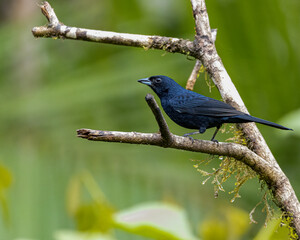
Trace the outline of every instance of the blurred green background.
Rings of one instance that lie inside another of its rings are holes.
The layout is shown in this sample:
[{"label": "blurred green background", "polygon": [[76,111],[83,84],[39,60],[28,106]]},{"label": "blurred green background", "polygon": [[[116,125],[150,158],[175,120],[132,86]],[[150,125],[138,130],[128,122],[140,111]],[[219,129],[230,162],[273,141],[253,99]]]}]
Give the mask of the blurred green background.
[{"label": "blurred green background", "polygon": [[[140,78],[161,74],[169,76],[184,86],[196,61],[179,54],[171,54],[160,51],[68,40],[36,39],[31,34],[32,27],[46,24],[46,20],[34,0],[1,0],[0,5],[0,148],[0,164],[12,174],[13,181],[5,196],[8,204],[9,220],[4,217],[0,217],[0,239],[53,239],[54,232],[61,229],[75,229],[74,219],[68,215],[66,203],[67,188],[71,177],[86,169],[92,174],[109,201],[117,209],[124,209],[139,203],[154,201],[170,201],[181,206],[186,210],[195,235],[202,237],[199,227],[204,220],[217,215],[222,209],[234,206],[249,212],[263,198],[258,179],[250,180],[241,190],[242,198],[230,203],[232,196],[228,194],[234,187],[234,181],[225,184],[226,191],[215,200],[213,186],[208,182],[202,186],[203,177],[193,168],[192,159],[210,159],[207,155],[153,147],[87,141],[76,137],[76,129],[85,128],[126,131],[157,132],[157,124],[143,97],[152,90],[136,82]],[[296,0],[217,0],[207,2],[211,26],[218,29],[216,45],[225,66],[251,114],[255,116],[295,128],[300,120],[299,114],[290,114],[299,109],[300,65],[300,2]],[[113,31],[185,38],[193,40],[194,24],[190,2],[186,0],[85,0],[49,1],[61,22],[73,26]],[[289,178],[296,192],[300,192],[298,169],[300,165],[300,145],[299,132],[286,132],[260,125],[260,129],[283,170]],[[261,213],[261,205],[254,215],[259,224],[252,224],[243,239],[252,239],[264,223],[265,213]],[[195,91],[214,98],[221,99],[216,87],[210,91],[202,75],[196,83]],[[167,119],[172,132],[182,135],[187,132]],[[216,158],[211,164],[202,167],[209,172],[221,162]],[[120,239],[144,239],[139,237],[135,238],[128,234],[116,231]],[[214,130],[210,130],[199,138],[208,139]],[[218,134],[218,140],[224,140],[231,135]]]}]

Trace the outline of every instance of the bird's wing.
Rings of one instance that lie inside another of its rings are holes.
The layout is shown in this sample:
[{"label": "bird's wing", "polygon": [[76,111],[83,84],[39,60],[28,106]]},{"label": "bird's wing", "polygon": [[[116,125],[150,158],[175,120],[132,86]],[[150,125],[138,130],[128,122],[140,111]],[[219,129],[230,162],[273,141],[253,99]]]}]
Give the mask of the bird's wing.
[{"label": "bird's wing", "polygon": [[190,97],[176,96],[177,99],[173,99],[172,104],[174,110],[180,113],[185,113],[197,115],[201,115],[215,117],[229,117],[238,115],[242,115],[246,114],[237,110],[230,105],[225,103],[205,96]]}]

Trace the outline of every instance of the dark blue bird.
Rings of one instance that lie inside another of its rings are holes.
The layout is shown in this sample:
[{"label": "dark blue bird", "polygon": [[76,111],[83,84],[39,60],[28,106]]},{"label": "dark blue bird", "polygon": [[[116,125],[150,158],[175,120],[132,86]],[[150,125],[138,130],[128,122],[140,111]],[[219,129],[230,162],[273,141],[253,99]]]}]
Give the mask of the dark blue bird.
[{"label": "dark blue bird", "polygon": [[138,82],[142,83],[151,87],[153,91],[157,94],[161,101],[161,105],[168,116],[176,123],[184,128],[193,129],[197,129],[200,131],[184,134],[184,136],[188,136],[199,133],[203,133],[210,128],[216,127],[216,129],[211,140],[212,141],[216,142],[215,137],[223,123],[240,123],[255,122],[285,130],[293,130],[278,124],[251,116],[250,115],[239,111],[230,105],[225,103],[202,95],[186,89],[182,87],[172,79],[166,76],[158,75],[138,80]]}]

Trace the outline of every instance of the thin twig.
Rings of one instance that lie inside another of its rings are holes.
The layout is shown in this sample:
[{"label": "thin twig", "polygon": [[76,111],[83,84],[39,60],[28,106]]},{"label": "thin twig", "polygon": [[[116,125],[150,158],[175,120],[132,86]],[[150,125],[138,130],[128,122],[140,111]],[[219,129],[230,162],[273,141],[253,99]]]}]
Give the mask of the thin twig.
[{"label": "thin twig", "polygon": [[161,136],[165,145],[169,145],[173,140],[172,135],[170,131],[166,121],[163,116],[161,110],[160,110],[158,105],[153,96],[154,95],[148,94],[147,94],[145,98],[154,115],[159,127],[159,130],[161,134]]},{"label": "thin twig", "polygon": [[186,89],[191,90],[193,90],[195,83],[198,77],[198,75],[200,71],[200,69],[202,65],[201,61],[197,59],[194,67],[191,73],[186,85]]},{"label": "thin twig", "polygon": [[44,2],[40,5],[39,5],[43,14],[47,19],[50,25],[51,25],[55,26],[59,24],[59,21],[54,11],[54,10],[49,3],[45,1],[46,2]]}]

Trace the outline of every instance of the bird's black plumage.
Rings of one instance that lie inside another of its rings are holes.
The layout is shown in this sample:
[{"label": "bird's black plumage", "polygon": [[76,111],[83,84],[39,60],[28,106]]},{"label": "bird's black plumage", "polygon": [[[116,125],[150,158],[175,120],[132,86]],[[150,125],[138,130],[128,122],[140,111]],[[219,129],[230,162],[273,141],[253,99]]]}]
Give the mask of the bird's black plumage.
[{"label": "bird's black plumage", "polygon": [[[142,83],[151,87],[153,91],[157,94],[161,101],[161,105],[166,113],[174,122],[183,127],[190,129],[198,129],[200,133],[204,133],[206,129],[215,127],[217,128],[211,140],[216,141],[214,138],[223,123],[238,123],[255,122],[285,130],[293,130],[278,124],[251,116],[250,115],[239,111],[230,105],[220,101],[210,98],[189,90],[187,90],[179,85],[172,79],[168,77],[160,75],[150,77],[138,80],[138,82]],[[185,136],[197,133],[187,133]]]}]

